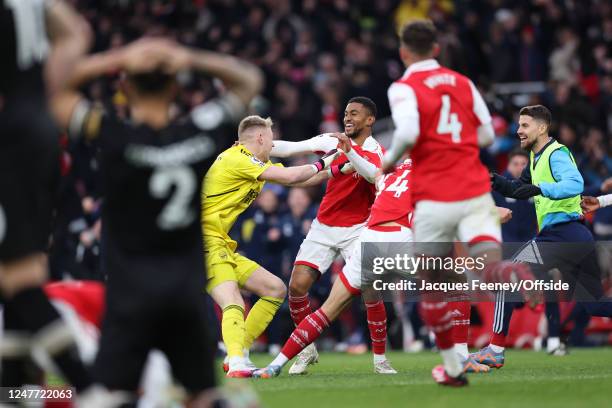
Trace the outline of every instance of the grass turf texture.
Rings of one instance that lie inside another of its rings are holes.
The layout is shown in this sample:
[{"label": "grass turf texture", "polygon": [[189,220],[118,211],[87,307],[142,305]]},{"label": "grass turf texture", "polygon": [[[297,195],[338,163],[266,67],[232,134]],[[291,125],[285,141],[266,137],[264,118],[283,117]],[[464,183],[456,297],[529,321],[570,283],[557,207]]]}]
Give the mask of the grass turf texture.
[{"label": "grass turf texture", "polygon": [[[255,388],[265,407],[273,408],[302,407],[316,408],[333,407],[369,408],[388,407],[450,407],[454,408],[487,406],[504,407],[608,407],[612,405],[612,348],[572,349],[570,355],[562,357],[550,356],[543,352],[521,351],[507,351],[505,367],[487,374],[470,374],[470,386],[459,389],[439,386],[431,379],[431,369],[442,360],[437,353],[427,352],[412,354],[397,352],[386,353],[399,374],[395,375],[381,375],[373,373],[371,354],[351,355],[336,353],[322,353],[318,364],[310,368],[309,374],[302,376],[288,376],[288,364],[279,377],[267,380],[253,379],[238,381],[249,381]],[[268,355],[251,355],[256,366],[263,366],[272,360]]]}]

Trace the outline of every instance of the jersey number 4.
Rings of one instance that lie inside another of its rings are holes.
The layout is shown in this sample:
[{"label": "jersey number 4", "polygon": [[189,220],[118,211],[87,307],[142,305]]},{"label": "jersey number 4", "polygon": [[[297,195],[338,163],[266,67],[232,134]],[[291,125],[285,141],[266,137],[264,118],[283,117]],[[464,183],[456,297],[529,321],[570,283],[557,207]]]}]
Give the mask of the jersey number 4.
[{"label": "jersey number 4", "polygon": [[458,118],[458,114],[450,112],[451,108],[451,103],[450,96],[446,94],[441,96],[442,103],[437,130],[437,134],[451,134],[451,139],[453,143],[461,143],[461,135],[462,125]]},{"label": "jersey number 4", "polygon": [[[195,219],[196,215],[195,211],[190,207],[197,184],[196,177],[192,169],[186,166],[174,166],[172,167],[161,167],[155,170],[150,179],[149,185],[149,189],[153,197],[159,199],[170,197],[157,218],[158,227],[163,230],[172,230],[188,226]],[[170,196],[171,190],[174,185],[174,193]]]}]

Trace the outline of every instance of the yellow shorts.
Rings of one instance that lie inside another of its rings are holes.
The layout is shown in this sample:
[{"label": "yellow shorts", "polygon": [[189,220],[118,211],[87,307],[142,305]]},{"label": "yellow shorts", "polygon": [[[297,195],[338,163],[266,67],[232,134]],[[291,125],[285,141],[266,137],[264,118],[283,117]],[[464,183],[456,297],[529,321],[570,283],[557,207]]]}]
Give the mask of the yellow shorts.
[{"label": "yellow shorts", "polygon": [[205,238],[206,246],[205,250],[207,273],[207,283],[206,290],[210,293],[212,289],[221,283],[228,281],[235,281],[242,288],[251,275],[260,265],[253,261],[233,251],[236,245],[225,240],[209,236]]}]

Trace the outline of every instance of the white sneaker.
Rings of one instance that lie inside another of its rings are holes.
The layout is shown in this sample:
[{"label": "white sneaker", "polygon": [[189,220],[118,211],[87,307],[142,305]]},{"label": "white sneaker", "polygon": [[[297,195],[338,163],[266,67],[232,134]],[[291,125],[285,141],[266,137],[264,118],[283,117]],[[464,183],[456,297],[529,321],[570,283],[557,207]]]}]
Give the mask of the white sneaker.
[{"label": "white sneaker", "polygon": [[245,355],[245,366],[253,371],[257,369],[257,367],[250,359],[250,357],[246,357]]},{"label": "white sneaker", "polygon": [[382,360],[384,361],[375,362],[374,365],[374,372],[378,374],[397,374],[397,372],[390,364],[389,360]]},{"label": "white sneaker", "polygon": [[307,373],[307,367],[318,362],[318,353],[313,342],[299,353],[295,361],[288,371],[289,375],[299,375]]},{"label": "white sneaker", "polygon": [[76,398],[74,406],[77,408],[116,408],[124,404],[132,402],[134,396],[127,392],[123,391],[110,391],[103,386],[94,384],[86,389],[80,394]]}]

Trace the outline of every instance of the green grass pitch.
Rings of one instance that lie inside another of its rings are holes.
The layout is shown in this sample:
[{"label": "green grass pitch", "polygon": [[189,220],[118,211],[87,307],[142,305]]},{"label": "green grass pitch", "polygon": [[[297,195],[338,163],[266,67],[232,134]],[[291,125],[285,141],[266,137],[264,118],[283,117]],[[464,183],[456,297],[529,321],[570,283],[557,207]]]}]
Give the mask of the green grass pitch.
[{"label": "green grass pitch", "polygon": [[[305,407],[314,408],[337,407],[365,408],[392,407],[448,407],[452,408],[471,407],[556,407],[612,407],[612,348],[592,349],[572,349],[570,355],[563,357],[554,357],[542,352],[522,351],[507,351],[505,367],[487,374],[473,374],[469,376],[470,383],[468,387],[458,389],[440,386],[434,383],[430,374],[432,368],[441,361],[437,353],[427,352],[412,354],[393,352],[387,354],[398,374],[389,376],[373,374],[370,354],[352,355],[333,353],[322,353],[318,364],[312,367],[306,376],[288,376],[286,366],[280,377],[266,380],[250,379],[261,399],[264,406],[272,408]],[[251,356],[257,366],[263,366],[272,360],[269,356],[262,354]]]}]

